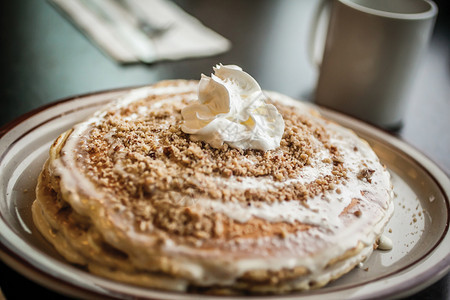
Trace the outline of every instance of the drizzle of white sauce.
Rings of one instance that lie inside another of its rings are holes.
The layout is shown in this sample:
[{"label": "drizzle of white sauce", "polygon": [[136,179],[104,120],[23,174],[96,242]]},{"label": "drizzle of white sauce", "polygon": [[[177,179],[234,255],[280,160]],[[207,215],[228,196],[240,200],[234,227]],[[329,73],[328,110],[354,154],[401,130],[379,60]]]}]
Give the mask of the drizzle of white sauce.
[{"label": "drizzle of white sauce", "polygon": [[382,234],[379,239],[379,244],[377,249],[382,250],[392,250],[393,246],[393,243],[391,239],[386,236],[387,235]]},{"label": "drizzle of white sauce", "polygon": [[[330,278],[337,272],[357,263],[363,258],[371,254],[373,242],[381,233],[393,210],[389,187],[390,183],[388,172],[378,163],[375,155],[368,145],[360,141],[353,133],[334,124],[323,121],[323,125],[336,133],[331,142],[338,147],[340,152],[345,157],[344,166],[355,171],[359,170],[361,157],[367,158],[366,165],[375,171],[372,177],[372,184],[363,182],[351,176],[345,183],[338,186],[342,193],[338,197],[331,191],[323,197],[319,196],[307,200],[307,206],[302,205],[299,201],[260,203],[249,207],[240,203],[215,201],[208,199],[199,199],[193,203],[213,212],[221,212],[239,222],[244,222],[253,217],[259,218],[272,222],[300,222],[316,226],[306,232],[300,232],[281,241],[279,247],[293,249],[290,255],[272,257],[227,259],[226,264],[218,258],[214,265],[208,257],[209,253],[199,249],[168,242],[161,249],[183,270],[189,273],[197,283],[222,283],[227,280],[231,282],[249,270],[254,268],[278,270],[282,268],[292,268],[296,266],[304,266],[316,277]],[[78,191],[80,185],[91,198],[101,197],[102,192],[95,188],[75,166],[76,156],[66,155],[54,163],[55,171],[61,176],[62,192],[67,194],[71,204],[78,213],[88,216],[96,213],[96,209],[91,209],[100,206],[95,201],[77,198],[72,191]],[[116,228],[109,222],[100,218],[92,218],[95,225],[108,242],[119,249],[128,249],[135,246],[135,253],[148,251],[148,236],[135,231],[132,227]],[[251,179],[241,184],[242,188],[274,188],[294,182],[308,183],[331,172],[330,164],[321,163],[323,159],[329,156],[326,152],[319,152],[310,167],[305,167],[298,178],[282,183],[269,183],[267,178]],[[152,93],[170,94],[185,91],[193,92],[193,101],[196,86],[189,85],[180,87],[162,88],[156,91],[144,88],[132,93],[117,103],[115,107],[122,107]],[[92,125],[102,120],[104,113],[100,112],[88,121],[77,126],[71,134],[75,137],[67,139],[64,149],[69,153],[76,148],[76,142]],[[365,249],[358,255],[335,268],[323,269],[330,259],[355,247],[359,241],[364,243]],[[349,205],[353,197],[360,200],[359,208],[364,217],[340,218],[340,212]],[[306,113],[308,108],[296,101],[279,94],[270,93],[280,102],[297,107]],[[361,197],[361,190],[371,191],[373,197]],[[155,103],[154,108],[168,101],[178,101],[176,97]],[[231,180],[222,184],[231,187],[238,183]],[[138,109],[136,117],[147,112],[145,109]],[[179,255],[183,253],[190,257],[189,263]],[[260,240],[264,244],[270,242],[277,246],[276,241]],[[221,274],[217,276],[217,264],[221,267]],[[358,152],[353,151],[353,143],[358,145]]]}]

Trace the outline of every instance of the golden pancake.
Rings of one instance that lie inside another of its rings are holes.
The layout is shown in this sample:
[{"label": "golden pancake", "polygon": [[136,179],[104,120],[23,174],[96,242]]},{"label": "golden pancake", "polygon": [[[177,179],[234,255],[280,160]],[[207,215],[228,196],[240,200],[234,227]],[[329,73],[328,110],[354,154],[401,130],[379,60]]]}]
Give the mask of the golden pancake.
[{"label": "golden pancake", "polygon": [[51,147],[49,157],[39,178],[36,199],[32,209],[35,225],[45,237],[69,262],[87,267],[90,272],[119,281],[154,288],[170,290],[224,293],[281,293],[320,287],[344,274],[369,256],[393,212],[392,191],[389,174],[368,144],[351,131],[321,117],[317,111],[307,105],[274,92],[264,92],[285,120],[285,127],[279,148],[267,151],[233,148],[225,143],[218,148],[192,138],[182,130],[182,109],[197,99],[198,81],[173,80],[134,90],[60,136]]}]

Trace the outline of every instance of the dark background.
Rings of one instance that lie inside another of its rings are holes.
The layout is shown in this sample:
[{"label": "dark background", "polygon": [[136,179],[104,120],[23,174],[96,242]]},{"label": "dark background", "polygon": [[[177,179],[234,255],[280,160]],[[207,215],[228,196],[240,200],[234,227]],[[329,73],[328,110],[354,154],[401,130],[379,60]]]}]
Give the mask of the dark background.
[{"label": "dark background", "polygon": [[[95,91],[146,84],[165,79],[199,79],[201,73],[209,74],[216,63],[240,65],[256,79],[264,89],[275,90],[295,98],[312,101],[318,70],[307,60],[306,49],[310,22],[318,1],[314,0],[245,1],[235,0],[179,0],[175,2],[206,25],[230,40],[232,44],[231,50],[219,56],[170,62],[161,62],[149,65],[140,64],[120,65],[103,54],[87,39],[58,11],[46,1],[22,0],[18,1],[0,1],[0,68],[1,72],[0,107],[0,127],[23,114],[41,106],[63,98]],[[449,1],[435,1],[439,7],[439,14],[429,49],[424,58],[409,96],[409,105],[405,116],[403,128],[395,134],[428,156],[450,175],[450,51]],[[0,263],[0,286],[7,299],[23,299],[28,292],[44,297],[58,296],[27,280],[4,265]],[[450,299],[450,276],[448,275],[435,284],[407,299]]]}]

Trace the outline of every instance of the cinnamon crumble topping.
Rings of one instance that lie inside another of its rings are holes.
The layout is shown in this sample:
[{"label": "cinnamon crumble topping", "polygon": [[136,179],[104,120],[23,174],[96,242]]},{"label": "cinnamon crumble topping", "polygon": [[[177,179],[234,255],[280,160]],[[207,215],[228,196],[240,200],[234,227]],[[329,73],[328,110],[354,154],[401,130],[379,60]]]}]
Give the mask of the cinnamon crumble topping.
[{"label": "cinnamon crumble topping", "polygon": [[[188,104],[188,92],[182,101],[156,102],[169,97],[154,95],[120,109],[108,111],[101,122],[93,125],[85,139],[80,141],[78,149],[78,162],[92,182],[111,192],[116,202],[117,210],[131,209],[136,219],[136,228],[141,231],[162,229],[175,235],[186,236],[193,236],[200,239],[215,238],[235,238],[225,228],[229,228],[231,220],[220,214],[202,214],[201,209],[191,209],[195,204],[195,199],[207,198],[219,201],[246,202],[249,206],[260,201],[272,202],[277,201],[298,201],[303,202],[308,198],[327,191],[333,191],[336,185],[345,182],[347,171],[343,165],[343,159],[336,147],[330,144],[329,136],[320,123],[297,113],[293,108],[279,104],[275,104],[285,120],[285,131],[278,149],[265,152],[257,150],[243,150],[231,148],[226,143],[218,150],[203,142],[190,140],[189,135],[181,131],[180,127],[182,123],[181,109]],[[232,179],[239,183],[247,177],[269,178],[276,182],[284,182],[299,176],[301,170],[312,165],[320,148],[327,150],[330,158],[326,158],[320,161],[331,166],[331,175],[324,176],[305,184],[294,181],[281,185],[274,184],[266,189],[230,187],[226,185],[227,180]],[[235,228],[234,235],[243,236],[258,226],[250,223],[239,230]],[[282,236],[291,230],[289,227],[279,229],[278,235]],[[146,110],[145,114],[135,114],[140,110]],[[157,107],[151,106],[158,102]]]}]

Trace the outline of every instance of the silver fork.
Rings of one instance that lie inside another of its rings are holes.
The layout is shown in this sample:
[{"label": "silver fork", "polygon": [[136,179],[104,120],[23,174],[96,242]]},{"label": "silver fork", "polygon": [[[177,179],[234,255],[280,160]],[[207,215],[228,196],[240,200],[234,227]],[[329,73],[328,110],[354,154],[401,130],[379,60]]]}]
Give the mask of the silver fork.
[{"label": "silver fork", "polygon": [[134,5],[131,1],[127,0],[113,0],[118,4],[124,9],[135,24],[136,28],[137,27],[150,38],[154,38],[160,36],[165,33],[173,26],[173,22],[158,23],[152,22],[145,17],[139,9],[139,8]]}]

